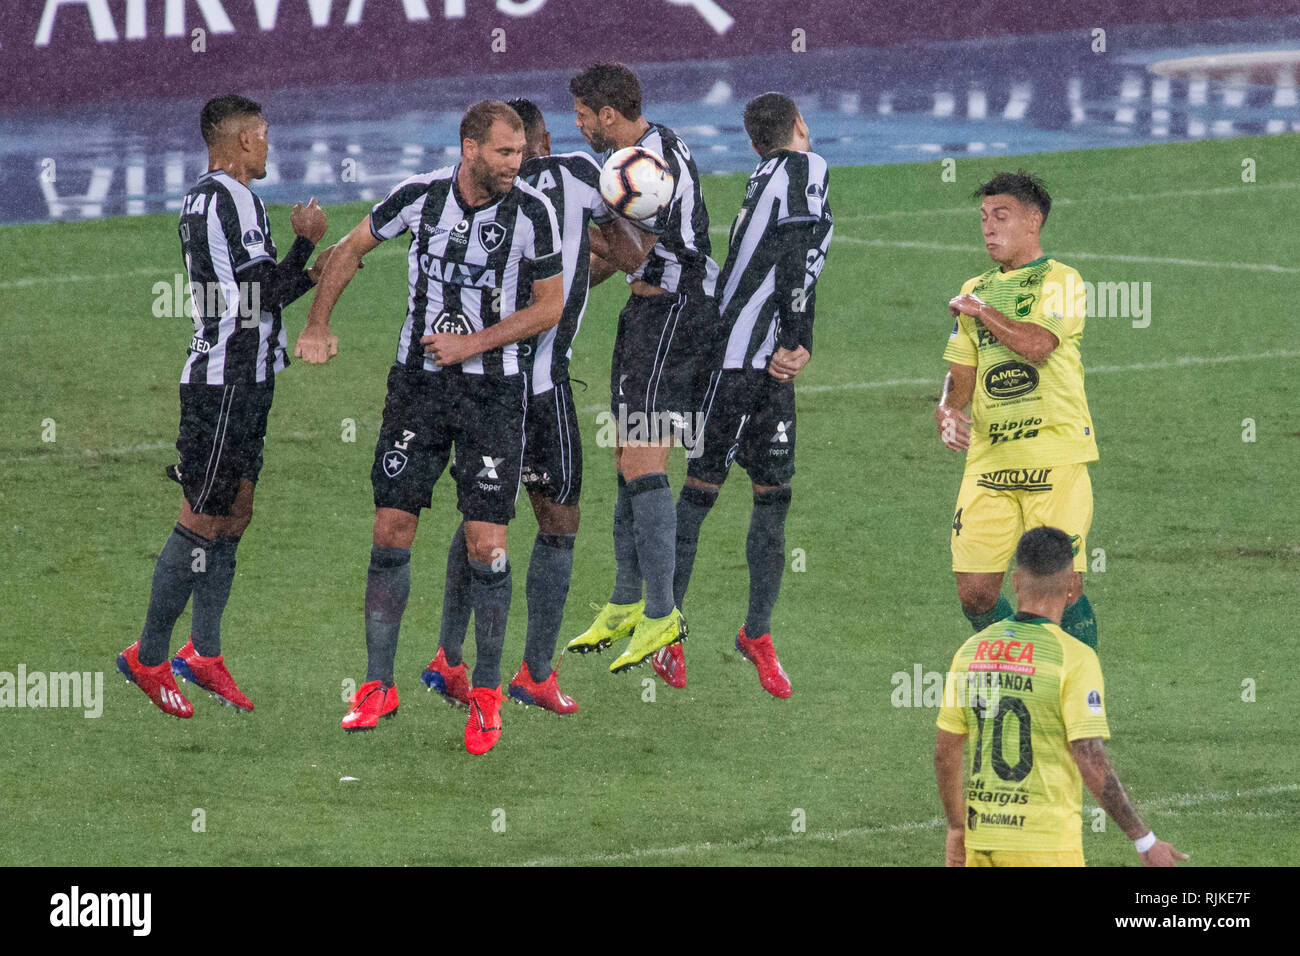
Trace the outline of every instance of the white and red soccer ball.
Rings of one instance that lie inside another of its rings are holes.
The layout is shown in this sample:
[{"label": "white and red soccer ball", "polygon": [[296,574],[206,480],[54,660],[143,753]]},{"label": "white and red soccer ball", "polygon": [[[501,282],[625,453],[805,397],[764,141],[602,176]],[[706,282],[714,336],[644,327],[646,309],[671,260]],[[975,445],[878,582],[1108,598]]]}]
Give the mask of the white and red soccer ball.
[{"label": "white and red soccer ball", "polygon": [[675,187],[674,177],[667,163],[657,154],[641,147],[632,146],[617,150],[606,160],[600,175],[600,192],[607,205],[618,214],[630,219],[641,220],[652,218],[671,202]]}]

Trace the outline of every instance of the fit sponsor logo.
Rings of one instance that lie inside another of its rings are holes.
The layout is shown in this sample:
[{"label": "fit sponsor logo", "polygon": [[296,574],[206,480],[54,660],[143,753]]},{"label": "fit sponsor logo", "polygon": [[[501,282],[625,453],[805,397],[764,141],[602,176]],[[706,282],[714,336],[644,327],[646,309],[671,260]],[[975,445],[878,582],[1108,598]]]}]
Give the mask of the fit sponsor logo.
[{"label": "fit sponsor logo", "polygon": [[599,447],[621,447],[631,444],[660,444],[671,440],[685,446],[687,458],[695,458],[704,453],[703,440],[705,416],[702,412],[687,413],[672,411],[649,413],[638,410],[629,410],[627,404],[619,403],[617,415],[609,411],[601,411],[596,417],[598,428],[596,442]]},{"label": "fit sponsor logo", "polygon": [[134,936],[149,936],[151,929],[151,893],[82,893],[77,885],[73,885],[68,893],[56,893],[50,899],[51,906],[50,925],[54,927],[74,928],[81,927],[130,927]]},{"label": "fit sponsor logo", "polygon": [[81,708],[88,719],[101,717],[103,710],[103,672],[28,672],[25,664],[20,664],[16,673],[0,670],[0,708],[35,709],[60,708]]},{"label": "fit sponsor logo", "polygon": [[995,400],[1007,399],[1022,396],[1036,389],[1039,383],[1039,373],[1032,365],[1016,361],[1010,361],[996,364],[986,372],[983,381],[986,393]]},{"label": "fit sponsor logo", "polygon": [[471,334],[474,330],[472,324],[468,318],[460,313],[454,313],[444,310],[433,320],[430,326],[431,332],[436,334],[451,333],[466,335]]}]

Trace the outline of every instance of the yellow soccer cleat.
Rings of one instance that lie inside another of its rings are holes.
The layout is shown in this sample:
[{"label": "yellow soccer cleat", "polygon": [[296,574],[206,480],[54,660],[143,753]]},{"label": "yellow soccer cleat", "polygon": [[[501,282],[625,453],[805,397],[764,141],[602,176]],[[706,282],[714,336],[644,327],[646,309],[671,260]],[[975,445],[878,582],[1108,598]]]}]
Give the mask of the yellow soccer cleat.
[{"label": "yellow soccer cleat", "polygon": [[685,639],[688,632],[686,621],[681,611],[675,607],[668,615],[660,618],[650,618],[642,617],[636,625],[629,645],[610,667],[611,673],[619,673],[641,664],[661,649]]},{"label": "yellow soccer cleat", "polygon": [[594,651],[599,652],[609,647],[612,643],[628,636],[643,618],[644,600],[632,604],[621,604],[607,603],[601,608],[595,621],[590,628],[567,644],[566,650],[584,654]]}]

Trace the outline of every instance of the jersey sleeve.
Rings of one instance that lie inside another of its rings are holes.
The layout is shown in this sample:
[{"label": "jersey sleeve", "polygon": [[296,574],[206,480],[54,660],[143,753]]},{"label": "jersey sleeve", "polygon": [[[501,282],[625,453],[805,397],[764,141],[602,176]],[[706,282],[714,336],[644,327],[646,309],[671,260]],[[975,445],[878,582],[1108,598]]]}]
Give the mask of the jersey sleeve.
[{"label": "jersey sleeve", "polygon": [[563,265],[562,246],[556,217],[552,203],[539,193],[534,193],[521,204],[521,210],[524,214],[522,225],[526,233],[522,248],[522,256],[531,263],[530,276],[534,281],[547,279],[562,273]]},{"label": "jersey sleeve", "polygon": [[396,185],[386,197],[373,207],[370,216],[370,228],[373,236],[380,242],[395,238],[414,226],[417,222],[420,209],[420,199],[429,191],[428,177],[411,177]]},{"label": "jersey sleeve", "polygon": [[257,262],[274,262],[274,254],[269,237],[263,229],[260,205],[251,191],[219,188],[214,194],[209,214],[217,217],[228,247],[233,270],[238,273]]},{"label": "jersey sleeve", "polygon": [[1110,735],[1105,710],[1105,689],[1099,661],[1094,650],[1066,635],[1062,641],[1066,651],[1060,688],[1060,706],[1068,741],[1098,737],[1108,740]]},{"label": "jersey sleeve", "polygon": [[936,722],[939,729],[952,733],[964,735],[968,733],[968,717],[967,710],[963,705],[965,696],[961,689],[962,684],[966,679],[966,672],[959,667],[961,649],[954,657],[946,676],[943,699]]},{"label": "jersey sleeve", "polygon": [[815,223],[821,219],[827,199],[828,181],[828,168],[824,159],[816,154],[795,152],[789,154],[784,164],[785,190],[780,202],[776,223],[778,227],[799,223]]},{"label": "jersey sleeve", "polygon": [[[950,363],[974,367],[978,366],[978,350],[975,342],[974,319],[963,314],[956,318],[943,354],[943,359]],[[966,281],[961,288],[961,294],[965,294],[973,289],[977,281],[977,277]]]}]

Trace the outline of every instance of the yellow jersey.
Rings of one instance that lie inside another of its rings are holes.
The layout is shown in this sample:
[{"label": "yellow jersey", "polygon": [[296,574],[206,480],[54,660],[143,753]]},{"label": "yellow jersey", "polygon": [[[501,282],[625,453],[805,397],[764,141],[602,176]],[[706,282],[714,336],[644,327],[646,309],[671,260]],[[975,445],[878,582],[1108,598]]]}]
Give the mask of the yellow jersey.
[{"label": "yellow jersey", "polygon": [[1082,779],[1070,748],[1070,741],[1095,737],[1109,739],[1102,675],[1096,652],[1050,621],[1033,615],[1019,614],[997,623],[968,639],[953,658],[937,723],[940,729],[970,738],[965,788],[967,814],[966,847],[977,850],[1082,851],[1081,822]]},{"label": "yellow jersey", "polygon": [[972,401],[972,436],[966,459],[965,474],[983,474],[1002,470],[1083,463],[1098,459],[1096,440],[1085,393],[1080,347],[1085,322],[1086,292],[1078,271],[1046,256],[1005,273],[998,266],[962,284],[962,293],[973,293],[1013,321],[1028,321],[1052,331],[1059,343],[1045,362],[1036,366],[1000,343],[978,318],[959,315],[942,357],[947,361],[976,368],[976,384]]}]

